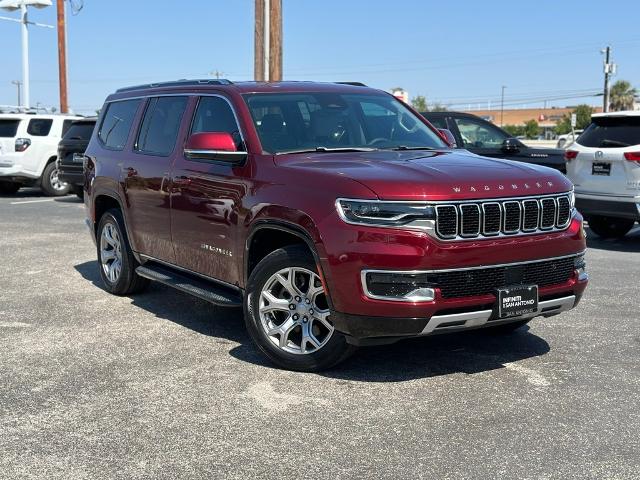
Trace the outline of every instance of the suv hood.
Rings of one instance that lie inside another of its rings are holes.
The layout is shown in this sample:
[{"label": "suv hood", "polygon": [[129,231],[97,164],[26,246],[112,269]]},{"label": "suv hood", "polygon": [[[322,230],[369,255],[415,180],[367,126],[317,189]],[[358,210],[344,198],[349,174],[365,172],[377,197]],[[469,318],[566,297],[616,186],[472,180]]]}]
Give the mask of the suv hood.
[{"label": "suv hood", "polygon": [[456,200],[513,197],[564,192],[572,188],[571,182],[559,172],[550,168],[519,162],[482,157],[463,150],[444,150],[440,151],[416,151],[394,152],[389,151],[344,153],[319,153],[280,155],[275,157],[276,164],[286,167],[306,170],[310,175],[314,169],[325,173],[332,172],[343,178],[347,177],[368,187],[382,200]]}]

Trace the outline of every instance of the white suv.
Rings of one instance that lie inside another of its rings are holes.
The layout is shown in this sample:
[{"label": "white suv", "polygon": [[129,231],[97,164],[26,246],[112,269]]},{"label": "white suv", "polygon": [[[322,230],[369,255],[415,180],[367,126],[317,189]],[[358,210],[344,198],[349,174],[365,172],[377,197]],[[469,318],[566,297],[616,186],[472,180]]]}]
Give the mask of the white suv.
[{"label": "white suv", "polygon": [[57,154],[58,144],[62,137],[73,121],[83,117],[62,115],[16,114],[0,114],[0,194],[12,194],[16,192],[23,186],[38,186],[48,195],[55,196],[68,194],[71,186],[59,180],[55,162]]},{"label": "white suv", "polygon": [[626,235],[640,218],[640,111],[620,111],[622,112],[601,113],[592,115],[592,122],[565,154],[567,162],[567,175],[575,185],[576,207],[586,218],[592,231],[602,237],[618,238]]}]

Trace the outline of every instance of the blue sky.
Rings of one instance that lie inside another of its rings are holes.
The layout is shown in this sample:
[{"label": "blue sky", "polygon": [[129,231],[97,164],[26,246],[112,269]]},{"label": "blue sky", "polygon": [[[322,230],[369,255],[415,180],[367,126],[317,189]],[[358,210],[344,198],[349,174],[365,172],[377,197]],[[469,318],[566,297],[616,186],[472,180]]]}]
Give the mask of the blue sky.
[{"label": "blue sky", "polygon": [[[598,50],[610,43],[619,70],[615,79],[627,79],[636,87],[640,86],[640,31],[636,28],[640,13],[640,2],[634,0],[613,2],[561,1],[516,2],[512,0],[443,2],[426,0],[283,0],[284,30],[284,79],[315,80],[358,80],[383,90],[402,85],[411,95],[424,94],[429,100],[453,104],[453,108],[497,106],[502,84],[507,86],[505,98],[506,105],[543,106],[542,100],[586,93],[602,88],[602,56]],[[143,0],[85,0],[85,6],[78,16],[68,16],[69,103],[75,111],[88,113],[100,107],[105,96],[120,86],[182,78],[204,78],[217,69],[233,81],[253,78],[253,0],[187,0],[170,2]],[[32,26],[31,31],[31,104],[58,105],[56,31]],[[0,104],[16,104],[16,89],[9,81],[21,78],[20,25],[0,20],[0,43],[3,47],[0,74]],[[30,11],[32,21],[55,24],[55,7]],[[573,98],[548,101],[548,105],[587,103],[600,104],[600,98]]]}]

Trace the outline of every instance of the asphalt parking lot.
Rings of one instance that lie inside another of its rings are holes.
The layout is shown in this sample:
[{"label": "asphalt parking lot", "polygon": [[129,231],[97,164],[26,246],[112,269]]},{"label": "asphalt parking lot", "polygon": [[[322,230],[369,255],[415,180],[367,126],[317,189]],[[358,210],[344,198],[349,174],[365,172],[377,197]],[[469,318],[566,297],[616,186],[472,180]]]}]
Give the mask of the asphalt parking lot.
[{"label": "asphalt parking lot", "polygon": [[84,224],[84,206],[74,197],[47,199],[35,190],[25,190],[12,197],[0,197],[0,477],[61,479],[148,478],[403,478],[640,479],[640,316],[639,312],[640,230],[619,241],[600,241],[591,235],[587,259],[592,282],[579,308],[557,317],[536,320],[515,334],[499,337],[480,332],[417,339],[392,345],[363,349],[346,363],[322,375],[281,371],[268,364],[252,345],[244,329],[239,311],[221,309],[157,284],[136,297],[113,297],[101,289],[94,248]]}]

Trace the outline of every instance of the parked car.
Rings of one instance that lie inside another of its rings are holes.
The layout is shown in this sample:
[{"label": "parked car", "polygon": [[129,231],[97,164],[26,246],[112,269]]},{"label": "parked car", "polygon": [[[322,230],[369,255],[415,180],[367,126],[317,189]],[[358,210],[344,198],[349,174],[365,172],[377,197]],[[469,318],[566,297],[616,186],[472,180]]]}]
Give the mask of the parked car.
[{"label": "parked car", "polygon": [[556,145],[558,149],[563,149],[568,147],[574,143],[576,138],[585,130],[582,129],[578,129],[566,134],[559,135],[557,141],[557,145]]},{"label": "parked car", "polygon": [[83,197],[83,183],[84,179],[82,162],[83,156],[92,134],[96,123],[97,118],[83,118],[85,119],[73,121],[58,146],[57,164],[58,172],[58,176],[60,180],[72,186],[73,191],[81,198]]},{"label": "parked car", "polygon": [[450,130],[455,138],[457,147],[466,149],[481,156],[500,158],[546,166],[566,173],[566,166],[562,150],[546,148],[536,148],[528,146],[523,143],[492,123],[475,115],[467,113],[446,111],[444,112],[420,112],[423,116],[437,128]]},{"label": "parked car", "polygon": [[592,122],[565,154],[568,164],[568,176],[575,184],[578,210],[584,214],[592,231],[603,238],[619,238],[625,236],[640,219],[640,111],[621,111],[623,112],[600,113],[592,115]]},{"label": "parked car", "polygon": [[70,186],[59,179],[56,163],[58,143],[73,121],[82,118],[77,116],[57,115],[25,114],[0,114],[0,194],[15,194],[22,186],[39,186],[46,195],[54,196],[65,195],[70,191]]},{"label": "parked car", "polygon": [[571,181],[557,171],[533,165],[480,157],[463,150],[452,150],[433,127],[390,94],[362,86],[308,82],[234,83],[222,80],[172,82],[121,89],[107,98],[84,158],[87,222],[97,246],[98,263],[104,287],[116,296],[141,292],[152,279],[218,305],[244,307],[246,327],[257,346],[275,363],[289,369],[312,371],[338,364],[358,345],[394,342],[403,338],[488,327],[495,332],[517,329],[535,317],[556,315],[577,305],[588,283],[584,265],[585,240],[581,215],[574,210]]}]

